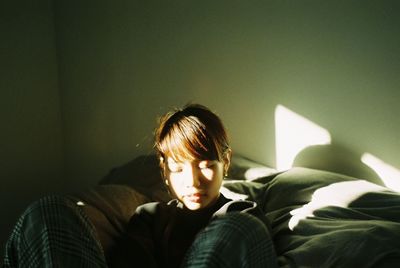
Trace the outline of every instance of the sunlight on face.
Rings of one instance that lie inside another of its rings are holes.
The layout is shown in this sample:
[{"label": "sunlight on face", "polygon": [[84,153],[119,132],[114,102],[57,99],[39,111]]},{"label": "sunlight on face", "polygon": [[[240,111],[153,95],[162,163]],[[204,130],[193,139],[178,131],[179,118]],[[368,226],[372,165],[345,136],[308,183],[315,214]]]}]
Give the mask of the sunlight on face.
[{"label": "sunlight on face", "polygon": [[395,191],[400,192],[400,170],[397,169],[378,158],[368,153],[364,153],[362,156],[361,161],[365,164],[367,165],[375,171],[379,176],[387,187],[390,188]]},{"label": "sunlight on face", "polygon": [[301,116],[281,105],[277,105],[275,112],[276,149],[276,154],[277,168],[279,171],[289,169],[292,165],[293,161],[298,153],[305,148],[312,145],[317,145],[330,144],[331,138],[328,131],[309,120]]},{"label": "sunlight on face", "polygon": [[218,199],[223,178],[223,163],[217,160],[204,160],[184,161],[182,162],[176,161],[172,158],[168,157],[165,169],[166,178],[170,189],[175,196],[179,200],[190,210],[196,210],[208,207],[213,204]]}]

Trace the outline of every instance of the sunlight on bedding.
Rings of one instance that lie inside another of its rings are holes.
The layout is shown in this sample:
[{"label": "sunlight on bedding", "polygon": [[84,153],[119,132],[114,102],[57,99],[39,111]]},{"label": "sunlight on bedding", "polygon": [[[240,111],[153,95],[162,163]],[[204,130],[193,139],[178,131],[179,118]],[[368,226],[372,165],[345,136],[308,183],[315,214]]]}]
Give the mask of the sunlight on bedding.
[{"label": "sunlight on bedding", "polygon": [[246,171],[244,174],[246,181],[252,181],[262,177],[268,176],[276,172],[276,170],[271,168],[263,167],[254,167],[246,170]]},{"label": "sunlight on bedding", "polygon": [[328,131],[304,117],[299,115],[282,105],[277,105],[275,112],[276,159],[277,163],[277,169],[280,171],[291,168],[296,155],[305,148],[312,145],[322,145],[331,143],[331,138]]},{"label": "sunlight on bedding", "polygon": [[331,206],[342,207],[346,208],[354,201],[363,195],[369,192],[378,192],[387,191],[387,189],[378,185],[368,182],[364,180],[358,180],[356,181],[350,181],[340,182],[334,183],[316,190],[313,194],[310,202],[303,206],[299,208],[292,210],[290,213],[292,216],[289,222],[289,228],[293,231],[300,221],[305,219],[309,217],[313,217],[316,210],[326,207]]},{"label": "sunlight on bedding", "polygon": [[371,154],[365,152],[362,156],[361,161],[365,164],[369,166],[371,168],[379,175],[381,179],[388,188],[390,188],[395,191],[400,192],[400,170],[399,170],[392,166],[386,163],[380,159]]},{"label": "sunlight on bedding", "polygon": [[[247,195],[238,193],[231,190],[224,185],[229,184],[233,184],[236,182],[232,180],[228,182],[224,182],[224,184],[221,188],[220,190],[221,194],[222,194],[227,198],[233,200],[245,200],[249,199],[249,196]],[[240,183],[242,181],[235,181]]]}]

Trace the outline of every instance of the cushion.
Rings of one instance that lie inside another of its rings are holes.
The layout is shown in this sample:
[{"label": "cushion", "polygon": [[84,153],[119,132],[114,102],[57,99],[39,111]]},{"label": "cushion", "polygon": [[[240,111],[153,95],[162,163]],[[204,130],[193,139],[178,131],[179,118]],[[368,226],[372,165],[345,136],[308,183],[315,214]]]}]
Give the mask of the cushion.
[{"label": "cushion", "polygon": [[150,201],[149,198],[128,186],[120,185],[99,185],[84,191],[69,195],[80,204],[90,220],[93,224],[96,230],[107,260],[108,260],[114,248],[116,248],[116,243],[119,238],[124,232],[128,222],[138,206]]}]

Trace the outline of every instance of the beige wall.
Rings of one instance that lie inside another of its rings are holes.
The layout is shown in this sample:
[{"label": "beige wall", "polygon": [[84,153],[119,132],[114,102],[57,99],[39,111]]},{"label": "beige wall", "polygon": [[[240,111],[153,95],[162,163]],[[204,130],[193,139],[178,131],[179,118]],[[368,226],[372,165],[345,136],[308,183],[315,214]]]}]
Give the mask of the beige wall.
[{"label": "beige wall", "polygon": [[47,193],[61,192],[65,184],[63,178],[63,140],[60,101],[58,88],[57,65],[54,29],[54,22],[52,1],[28,1],[24,4],[19,1],[3,1],[0,5],[0,116],[1,127],[0,136],[0,204],[0,251],[8,234],[17,217],[30,202]]},{"label": "beige wall", "polygon": [[398,75],[400,48],[398,4],[387,1],[222,1],[116,1],[111,4],[107,1],[96,1],[96,4],[79,1],[58,1],[57,8],[58,42],[62,65],[61,78],[64,121],[66,128],[66,159],[71,178],[79,181],[86,180],[95,181],[113,165],[117,165],[141,153],[150,151],[151,131],[155,124],[154,117],[171,106],[191,101],[202,102],[217,111],[224,119],[230,131],[235,151],[269,165],[275,165],[274,111],[277,104],[282,104],[325,128],[331,133],[333,142],[352,149],[356,153],[370,152],[396,167],[400,167],[400,161],[397,155],[400,145],[397,136],[400,126],[397,122],[400,112],[397,102],[400,96]]}]

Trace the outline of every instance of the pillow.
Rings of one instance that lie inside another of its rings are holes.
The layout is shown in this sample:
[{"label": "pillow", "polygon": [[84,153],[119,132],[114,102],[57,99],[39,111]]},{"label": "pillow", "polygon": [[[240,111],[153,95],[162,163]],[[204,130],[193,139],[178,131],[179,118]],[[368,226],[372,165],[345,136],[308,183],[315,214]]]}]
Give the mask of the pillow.
[{"label": "pillow", "polygon": [[268,176],[277,172],[275,169],[271,168],[259,163],[237,154],[233,154],[231,161],[231,165],[229,171],[227,179],[240,180],[252,181],[262,177]]},{"label": "pillow", "polygon": [[117,244],[117,241],[123,234],[131,216],[132,216],[137,207],[145,203],[150,202],[149,198],[128,186],[120,185],[99,185],[84,191],[69,195],[75,202],[79,202],[89,219],[92,223],[96,230],[107,260],[108,260]]},{"label": "pillow", "polygon": [[121,166],[113,168],[104,178],[100,180],[99,184],[102,185],[112,184],[125,185],[135,190],[149,198],[152,201],[167,201],[171,199],[162,179],[157,158],[155,154],[148,155],[142,155]]}]

